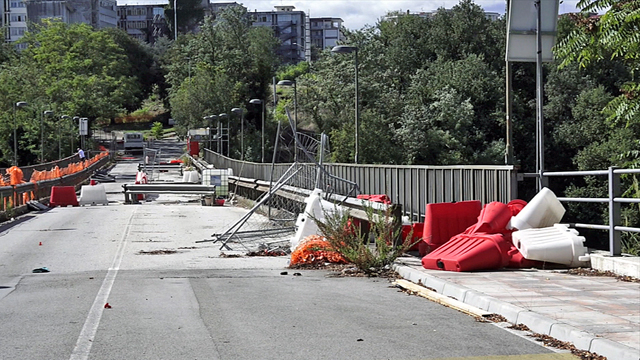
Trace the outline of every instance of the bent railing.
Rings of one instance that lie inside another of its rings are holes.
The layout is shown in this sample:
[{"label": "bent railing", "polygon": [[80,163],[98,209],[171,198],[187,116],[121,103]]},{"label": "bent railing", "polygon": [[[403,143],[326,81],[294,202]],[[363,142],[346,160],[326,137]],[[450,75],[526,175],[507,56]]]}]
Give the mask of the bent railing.
[{"label": "bent railing", "polygon": [[[507,203],[517,197],[516,168],[512,166],[464,166],[415,166],[324,163],[326,170],[335,176],[356,184],[362,194],[387,194],[393,202],[402,205],[404,214],[410,217],[412,221],[423,221],[426,203],[455,202],[469,200],[479,200],[485,204],[494,201]],[[220,169],[232,168],[234,176],[262,180],[278,179],[289,168],[290,164],[255,163],[235,160],[206,149],[203,154],[206,162]],[[295,185],[311,191],[315,186],[316,178],[312,173],[300,177],[306,180]],[[329,189],[336,194],[347,196],[344,189]],[[309,164],[310,173],[315,171],[313,164]]]}]

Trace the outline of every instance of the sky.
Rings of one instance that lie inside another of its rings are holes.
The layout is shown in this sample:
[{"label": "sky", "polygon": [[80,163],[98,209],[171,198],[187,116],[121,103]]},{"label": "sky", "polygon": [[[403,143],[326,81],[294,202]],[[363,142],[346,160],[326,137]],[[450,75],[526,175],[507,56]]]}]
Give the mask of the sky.
[{"label": "sky", "polygon": [[[285,5],[295,6],[295,10],[303,11],[311,17],[337,17],[343,19],[345,27],[352,30],[360,29],[366,25],[373,25],[388,12],[399,10],[404,12],[408,10],[412,13],[433,11],[443,7],[449,9],[458,4],[459,0],[391,0],[387,1],[355,0],[274,0],[235,0],[235,1],[244,5],[251,12],[256,11],[273,11],[274,6]],[[486,11],[504,14],[506,5],[506,0],[475,0],[474,2],[479,5]],[[575,5],[579,0],[563,0],[559,6],[559,14],[577,11]],[[211,0],[211,2],[230,2],[234,0]]]}]

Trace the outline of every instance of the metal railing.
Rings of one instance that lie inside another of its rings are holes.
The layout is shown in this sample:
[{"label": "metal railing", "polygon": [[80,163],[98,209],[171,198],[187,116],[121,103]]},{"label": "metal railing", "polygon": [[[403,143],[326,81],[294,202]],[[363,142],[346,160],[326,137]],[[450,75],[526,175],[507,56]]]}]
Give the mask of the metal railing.
[{"label": "metal railing", "polygon": [[[92,175],[93,171],[105,165],[109,162],[109,157],[105,157],[100,159],[96,162],[88,166],[83,170],[78,172],[60,177],[56,179],[46,180],[35,182],[27,182],[20,184],[0,187],[0,212],[4,212],[10,208],[15,208],[26,204],[29,198],[38,199],[46,198],[50,194],[52,186],[78,186]],[[29,167],[21,167],[25,179],[28,180],[33,170],[48,170],[51,168],[45,168],[43,163]],[[69,164],[74,157],[70,157],[56,162],[48,163],[55,164],[59,165],[65,162]]]},{"label": "metal railing", "polygon": [[[455,202],[469,200],[479,200],[485,204],[493,201],[508,202],[517,197],[516,170],[514,166],[414,166],[347,164],[325,163],[325,168],[331,174],[357,184],[362,194],[387,194],[395,203],[403,205],[403,213],[415,221],[423,221],[426,203]],[[290,164],[255,163],[235,160],[205,149],[204,154],[205,161],[221,169],[232,168],[234,176],[263,180],[277,179],[289,168]],[[315,177],[310,174],[300,178],[308,180],[295,186],[311,190],[315,187]],[[335,190],[335,194],[348,195]]]},{"label": "metal railing", "polygon": [[586,171],[554,172],[544,172],[542,176],[547,177],[608,176],[608,198],[580,198],[558,197],[558,201],[565,202],[608,203],[609,221],[608,225],[576,223],[571,225],[577,228],[583,228],[605,230],[609,231],[609,251],[611,256],[617,256],[621,255],[622,246],[621,239],[622,232],[633,232],[640,233],[640,228],[629,227],[621,226],[621,204],[625,203],[640,204],[640,198],[622,198],[621,180],[620,177],[624,174],[640,174],[640,169],[618,169],[611,166],[608,170]]}]

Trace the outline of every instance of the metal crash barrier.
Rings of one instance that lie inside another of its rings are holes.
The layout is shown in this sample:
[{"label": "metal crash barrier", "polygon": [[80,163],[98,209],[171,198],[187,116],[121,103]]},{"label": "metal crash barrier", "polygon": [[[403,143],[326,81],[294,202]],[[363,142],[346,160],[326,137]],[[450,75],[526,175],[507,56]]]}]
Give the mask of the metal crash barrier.
[{"label": "metal crash barrier", "polygon": [[176,194],[199,195],[206,195],[215,196],[215,185],[186,184],[122,184],[125,199],[125,203],[138,203],[138,197],[133,195],[160,194]]}]

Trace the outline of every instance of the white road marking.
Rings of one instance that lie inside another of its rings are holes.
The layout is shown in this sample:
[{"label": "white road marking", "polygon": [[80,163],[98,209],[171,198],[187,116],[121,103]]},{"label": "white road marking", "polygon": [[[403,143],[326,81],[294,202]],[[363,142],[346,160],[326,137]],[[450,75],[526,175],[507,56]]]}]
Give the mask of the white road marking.
[{"label": "white road marking", "polygon": [[128,237],[132,227],[132,223],[134,216],[139,208],[137,205],[127,223],[126,228],[121,239],[114,259],[101,286],[90,310],[69,360],[84,360],[88,359],[91,349],[102,315],[113,285],[121,264]]}]

